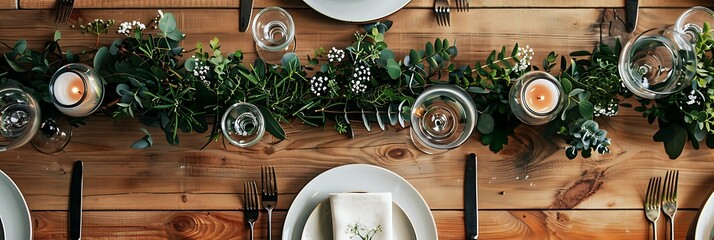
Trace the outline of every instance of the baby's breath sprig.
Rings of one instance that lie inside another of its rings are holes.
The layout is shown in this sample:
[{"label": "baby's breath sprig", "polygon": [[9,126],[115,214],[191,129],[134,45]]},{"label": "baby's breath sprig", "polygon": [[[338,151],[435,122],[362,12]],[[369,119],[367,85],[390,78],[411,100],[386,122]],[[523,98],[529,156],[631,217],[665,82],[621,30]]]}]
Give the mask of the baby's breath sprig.
[{"label": "baby's breath sprig", "polygon": [[97,37],[108,32],[108,29],[115,24],[115,20],[111,19],[104,21],[106,20],[100,19],[95,19],[94,21],[89,23],[86,25],[81,24],[80,27],[82,33],[86,36],[90,34],[96,35]]}]

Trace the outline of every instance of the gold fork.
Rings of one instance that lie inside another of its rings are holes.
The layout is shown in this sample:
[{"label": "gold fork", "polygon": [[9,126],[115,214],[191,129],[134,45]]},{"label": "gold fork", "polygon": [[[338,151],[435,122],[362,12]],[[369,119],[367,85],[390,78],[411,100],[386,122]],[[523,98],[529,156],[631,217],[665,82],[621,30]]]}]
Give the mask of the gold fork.
[{"label": "gold fork", "polygon": [[679,170],[673,170],[667,172],[665,177],[664,184],[662,204],[662,210],[669,219],[670,221],[670,239],[674,240],[674,217],[676,213],[677,209],[677,191]]},{"label": "gold fork", "polygon": [[649,182],[645,198],[644,205],[645,213],[647,218],[653,225],[653,239],[656,240],[657,238],[657,221],[660,215],[661,199],[662,195],[660,194],[661,182],[661,177],[652,177]]}]

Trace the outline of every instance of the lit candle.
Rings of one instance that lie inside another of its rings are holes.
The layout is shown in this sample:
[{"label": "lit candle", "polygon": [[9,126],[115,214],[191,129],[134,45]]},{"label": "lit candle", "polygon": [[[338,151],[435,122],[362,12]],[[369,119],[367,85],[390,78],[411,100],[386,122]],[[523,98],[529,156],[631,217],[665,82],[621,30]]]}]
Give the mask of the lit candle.
[{"label": "lit candle", "polygon": [[69,106],[74,105],[81,101],[83,96],[85,92],[85,87],[84,82],[78,74],[74,72],[64,72],[58,76],[53,87],[53,91],[55,99],[61,104]]},{"label": "lit candle", "polygon": [[547,79],[540,78],[529,82],[525,87],[524,100],[525,106],[533,112],[537,114],[547,114],[553,111],[558,105],[559,100],[560,96],[560,92],[558,86],[553,82]]},{"label": "lit candle", "polygon": [[98,109],[104,97],[104,85],[102,79],[91,67],[84,64],[74,63],[70,63],[57,70],[50,83],[50,89],[55,107],[67,116],[76,117],[83,117],[92,113]]}]

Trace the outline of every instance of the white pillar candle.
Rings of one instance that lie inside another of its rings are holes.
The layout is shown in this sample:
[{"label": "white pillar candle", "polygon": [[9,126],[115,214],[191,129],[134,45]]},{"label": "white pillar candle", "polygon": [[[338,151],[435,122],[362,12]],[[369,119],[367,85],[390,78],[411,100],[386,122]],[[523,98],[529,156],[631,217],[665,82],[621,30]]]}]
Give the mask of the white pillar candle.
[{"label": "white pillar candle", "polygon": [[560,96],[560,92],[558,86],[553,82],[547,79],[541,79],[543,78],[531,81],[525,86],[525,90],[523,102],[526,108],[537,114],[547,114],[553,111],[557,107]]},{"label": "white pillar candle", "polygon": [[84,117],[96,111],[103,100],[104,86],[100,76],[90,67],[84,64],[71,63],[64,66],[58,70],[50,83],[50,89],[55,107],[67,116],[76,117]]}]

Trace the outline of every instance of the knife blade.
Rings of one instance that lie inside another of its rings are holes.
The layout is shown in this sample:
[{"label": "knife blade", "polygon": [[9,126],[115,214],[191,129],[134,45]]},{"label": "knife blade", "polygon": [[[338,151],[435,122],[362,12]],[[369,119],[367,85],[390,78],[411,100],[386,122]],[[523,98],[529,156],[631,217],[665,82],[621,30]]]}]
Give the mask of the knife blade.
[{"label": "knife blade", "polygon": [[239,31],[244,33],[247,29],[249,25],[252,15],[253,4],[253,0],[240,0],[239,21]]},{"label": "knife blade", "polygon": [[626,0],[625,4],[626,22],[625,24],[626,30],[629,33],[633,32],[636,29],[638,17],[639,1],[640,0]]},{"label": "knife blade", "polygon": [[472,153],[468,155],[466,162],[464,185],[464,212],[466,235],[467,239],[478,239],[479,230],[478,221],[478,192],[477,188],[478,184],[477,179],[478,179],[477,170],[477,159],[476,154]]},{"label": "knife blade", "polygon": [[82,217],[82,207],[83,185],[83,161],[76,161],[73,166],[70,186],[69,203],[69,224],[68,222],[69,230],[69,236],[71,240],[77,240],[81,239]]}]

